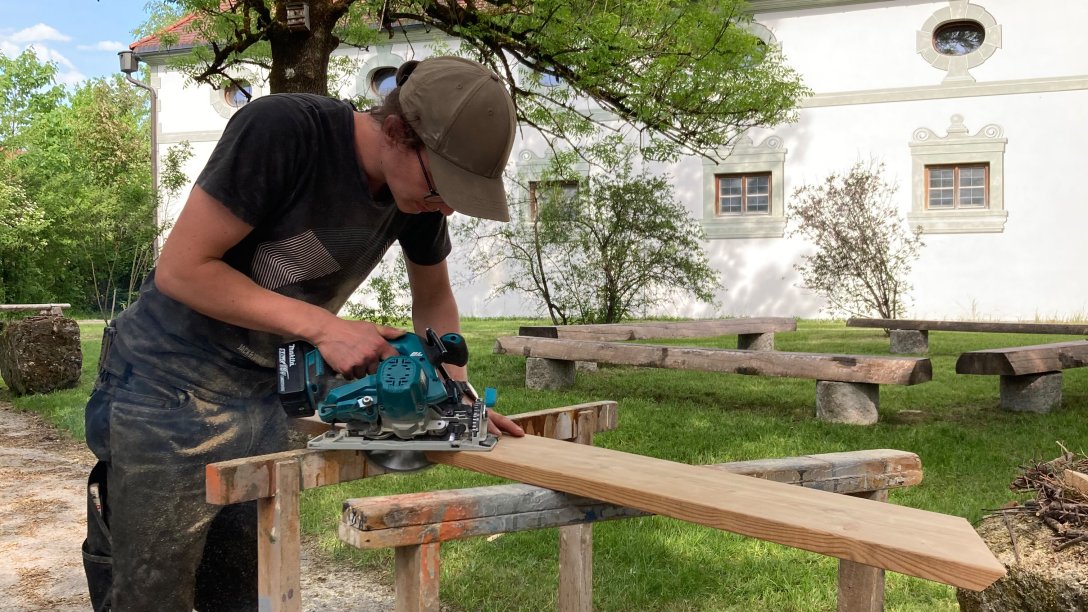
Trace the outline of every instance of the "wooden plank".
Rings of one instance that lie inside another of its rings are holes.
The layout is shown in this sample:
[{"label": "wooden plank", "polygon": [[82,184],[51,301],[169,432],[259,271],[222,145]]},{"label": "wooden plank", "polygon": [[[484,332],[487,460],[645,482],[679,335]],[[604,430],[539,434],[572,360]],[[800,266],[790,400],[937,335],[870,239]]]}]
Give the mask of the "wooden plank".
[{"label": "wooden plank", "polygon": [[783,352],[665,346],[538,338],[519,336],[498,337],[494,353],[573,361],[588,361],[649,367],[710,371],[752,375],[804,378],[829,381],[911,385],[929,381],[932,377],[932,366],[928,358]]},{"label": "wooden plank", "polygon": [[622,452],[528,436],[521,438],[505,438],[489,453],[449,452],[427,452],[430,461],[486,473],[659,514],[844,559],[979,591],[1004,575],[1005,570],[965,519],[807,489]]},{"label": "wooden plank", "polygon": [[439,612],[440,551],[437,543],[396,548],[394,552],[395,594],[395,612]]},{"label": "wooden plank", "polygon": [[[242,458],[210,464],[206,468],[206,499],[209,504],[224,505],[274,496],[274,466],[278,461],[289,460],[299,463],[302,490],[330,485],[388,473],[382,467],[367,462],[365,454],[358,451],[300,449],[259,456]],[[595,424],[599,432],[616,428],[618,421],[616,402],[606,400],[526,413],[509,417],[524,428],[531,435],[555,434],[561,439],[570,439],[577,435],[576,417],[579,412],[590,410],[597,414]]]},{"label": "wooden plank", "polygon": [[225,505],[275,496],[276,489],[274,484],[275,466],[279,461],[293,461],[297,463],[301,474],[300,489],[309,489],[383,474],[388,472],[379,466],[369,463],[362,452],[345,450],[323,451],[302,449],[285,452],[237,459],[210,464],[206,467],[206,499],[209,504]]},{"label": "wooden plank", "polygon": [[[649,514],[585,498],[521,483],[351,499],[345,501],[342,522],[353,529],[369,533],[373,538],[385,530],[382,543],[362,539],[358,545],[363,548],[393,546],[432,541],[417,537],[451,539],[506,532],[503,525],[540,528],[560,526],[574,520],[608,520]],[[854,494],[916,485],[922,481],[921,461],[916,454],[898,450],[876,449],[868,450],[716,464],[707,467],[732,473],[843,494]],[[400,534],[388,533],[395,529],[417,528]],[[450,525],[436,528],[442,522]],[[508,520],[496,517],[515,517]]]},{"label": "wooden plank", "polygon": [[[882,612],[884,608],[885,582],[885,573],[883,569],[846,560],[840,558],[838,570],[837,612]],[[888,490],[882,490],[865,493],[855,494],[859,497],[880,502],[888,502]]]},{"label": "wooden plank", "polygon": [[645,339],[696,338],[748,334],[756,334],[789,331],[796,331],[796,320],[788,317],[754,317],[730,319],[686,321],[552,326],[521,326],[517,335],[565,339],[611,341],[623,341]]},{"label": "wooden plank", "polygon": [[1088,366],[1088,341],[1083,340],[1028,346],[980,350],[962,353],[957,360],[956,372],[960,374],[996,375],[1014,376],[1059,371],[1066,368]]},{"label": "wooden plank", "polygon": [[[593,523],[580,523],[559,528],[559,581],[558,608],[560,612],[592,612],[593,606],[593,547]],[[577,444],[592,445],[596,425],[592,422],[596,415],[591,411],[584,411],[578,414],[578,429],[581,433],[571,441]]]},{"label": "wooden plank", "polygon": [[[548,437],[567,440],[575,438],[579,433],[574,419],[581,410],[590,409],[597,413],[596,425],[599,431],[609,431],[618,427],[618,412],[616,402],[605,400],[557,408],[553,408],[517,414],[509,417],[532,435],[542,435],[545,430],[552,432]],[[314,416],[312,417],[289,419],[289,427],[310,437],[321,435],[333,427]]]},{"label": "wooden plank", "polygon": [[914,330],[1007,333],[1061,334],[1074,335],[1088,335],[1088,324],[1030,323],[982,321],[952,321],[889,319],[849,318],[846,323],[848,327]]},{"label": "wooden plank", "polygon": [[578,524],[559,528],[560,543],[559,562],[560,571],[558,601],[558,611],[563,612],[593,612],[592,581],[592,557],[593,551],[592,524]]},{"label": "wooden plank", "polygon": [[67,303],[53,303],[51,304],[0,304],[0,312],[38,311],[42,314],[50,314],[59,316],[63,316],[63,310],[67,308],[71,308],[71,305]]},{"label": "wooden plank", "polygon": [[300,569],[300,523],[299,510],[300,476],[298,463],[288,458],[274,463],[274,478],[276,497],[258,499],[258,606],[260,610],[270,612],[296,612],[301,609]]},{"label": "wooden plank", "polygon": [[1088,497],[1088,475],[1077,471],[1066,469],[1064,472],[1064,481],[1066,485],[1078,491],[1083,495]]}]

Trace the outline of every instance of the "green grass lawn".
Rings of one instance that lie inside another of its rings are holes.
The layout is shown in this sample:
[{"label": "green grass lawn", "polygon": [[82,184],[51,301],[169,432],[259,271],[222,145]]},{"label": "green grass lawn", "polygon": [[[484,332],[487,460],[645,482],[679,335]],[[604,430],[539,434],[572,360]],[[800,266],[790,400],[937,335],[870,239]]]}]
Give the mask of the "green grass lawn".
[{"label": "green grass lawn", "polygon": [[[596,436],[597,445],[687,463],[707,463],[889,447],[919,454],[926,478],[919,486],[891,492],[892,503],[961,516],[973,521],[1016,496],[1007,489],[1020,464],[1059,455],[1058,441],[1081,453],[1088,438],[1088,368],[1065,371],[1063,409],[1048,415],[1005,413],[998,408],[998,377],[955,375],[955,359],[962,351],[1072,340],[1077,337],[937,332],[929,334],[934,381],[910,387],[884,386],[881,390],[881,422],[871,428],[829,424],[814,420],[815,381],[602,365],[597,373],[579,373],[575,387],[561,391],[529,391],[524,388],[524,358],[490,354],[495,337],[516,332],[519,325],[541,322],[489,319],[464,321],[464,332],[471,350],[470,377],[477,390],[491,385],[499,390],[498,410],[507,414],[605,399],[619,402],[620,428]],[[601,523],[595,527],[594,597],[597,610],[826,610],[835,608],[836,563],[834,559],[659,517]],[[546,530],[444,544],[442,556],[442,600],[466,610],[535,610],[556,608],[558,532]],[[391,551],[359,551],[336,544],[336,525],[344,498],[498,483],[502,480],[442,466],[418,473],[384,477],[307,491],[303,496],[303,531],[318,535],[331,552],[346,563],[388,571],[392,563]],[[847,329],[841,321],[801,321],[795,333],[776,333],[776,348],[786,351],[887,355],[888,341],[880,330]],[[101,325],[83,326],[84,376],[80,389],[13,400],[19,408],[36,410],[77,437],[82,436],[82,407],[92,383]],[[890,610],[943,610],[957,607],[951,587],[889,573],[886,608]],[[692,346],[735,347],[735,336],[685,341]]]}]

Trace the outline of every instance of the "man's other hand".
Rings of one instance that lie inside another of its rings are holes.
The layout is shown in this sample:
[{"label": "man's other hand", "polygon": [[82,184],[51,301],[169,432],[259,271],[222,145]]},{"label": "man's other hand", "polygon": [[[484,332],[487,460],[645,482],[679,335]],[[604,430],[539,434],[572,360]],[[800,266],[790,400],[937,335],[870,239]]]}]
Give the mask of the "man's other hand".
[{"label": "man's other hand", "polygon": [[496,412],[489,410],[488,415],[488,433],[498,436],[504,433],[516,437],[521,437],[525,435],[523,429],[507,417]]}]

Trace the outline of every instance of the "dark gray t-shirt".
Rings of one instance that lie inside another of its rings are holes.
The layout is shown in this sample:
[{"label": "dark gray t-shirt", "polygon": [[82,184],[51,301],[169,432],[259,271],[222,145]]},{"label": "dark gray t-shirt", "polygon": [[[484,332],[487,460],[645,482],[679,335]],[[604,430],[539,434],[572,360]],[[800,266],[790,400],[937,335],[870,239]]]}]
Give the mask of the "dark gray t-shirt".
[{"label": "dark gray t-shirt", "polygon": [[[428,266],[443,261],[451,250],[445,217],[439,213],[409,215],[399,211],[386,188],[373,198],[355,153],[353,110],[347,103],[309,94],[282,94],[257,98],[233,116],[196,184],[255,229],[224,255],[224,261],[265,288],[337,312],[395,241],[399,241],[409,261]],[[121,354],[138,370],[141,364],[207,390],[234,396],[272,389],[275,348],[287,338],[230,325],[205,316],[157,291],[153,271],[141,288],[140,298],[117,318]]]}]

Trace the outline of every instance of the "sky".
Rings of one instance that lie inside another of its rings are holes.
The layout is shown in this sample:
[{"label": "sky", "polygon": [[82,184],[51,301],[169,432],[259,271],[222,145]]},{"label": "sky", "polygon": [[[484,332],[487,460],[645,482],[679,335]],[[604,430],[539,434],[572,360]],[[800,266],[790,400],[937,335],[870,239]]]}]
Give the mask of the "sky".
[{"label": "sky", "polygon": [[16,56],[29,46],[34,48],[40,60],[54,61],[58,66],[57,83],[67,85],[73,85],[87,79],[119,74],[119,60],[117,54],[137,39],[132,32],[146,20],[145,6],[149,0],[0,0],[0,52],[9,58]]}]

